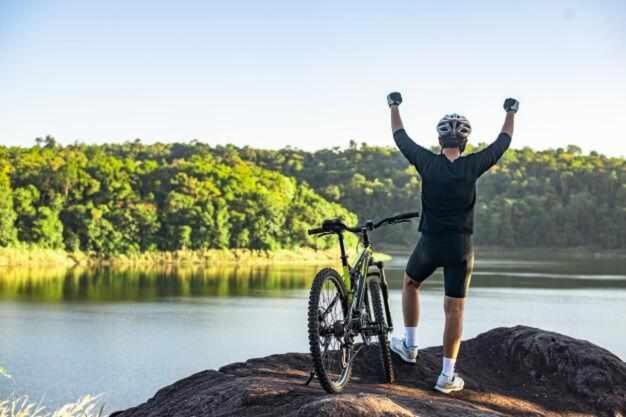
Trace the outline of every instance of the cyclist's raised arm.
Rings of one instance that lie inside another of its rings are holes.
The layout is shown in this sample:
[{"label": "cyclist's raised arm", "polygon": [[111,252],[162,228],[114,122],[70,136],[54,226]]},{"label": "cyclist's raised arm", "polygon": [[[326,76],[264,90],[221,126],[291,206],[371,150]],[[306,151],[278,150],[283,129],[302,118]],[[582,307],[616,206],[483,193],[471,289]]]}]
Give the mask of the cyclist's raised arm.
[{"label": "cyclist's raised arm", "polygon": [[391,93],[388,97],[388,103],[390,107],[391,117],[391,127],[394,140],[400,151],[407,160],[416,167],[419,171],[426,162],[428,158],[432,157],[433,153],[417,144],[409,137],[405,130],[400,116],[398,106],[403,101],[399,93]]},{"label": "cyclist's raised arm", "polygon": [[391,102],[390,107],[391,119],[391,123],[392,133],[394,133],[399,130],[404,130],[403,122],[402,121],[399,112],[399,102],[397,105],[396,102]]},{"label": "cyclist's raised arm", "polygon": [[514,121],[515,115],[519,107],[519,101],[510,98],[505,101],[504,106],[506,113],[504,124],[497,139],[483,150],[473,155],[476,164],[477,176],[481,175],[495,165],[509,147],[511,142],[514,128]]},{"label": "cyclist's raised arm", "polygon": [[508,136],[512,138],[514,127],[514,118],[517,110],[513,111],[507,111],[504,123],[502,127],[501,132],[502,133],[508,134]]}]

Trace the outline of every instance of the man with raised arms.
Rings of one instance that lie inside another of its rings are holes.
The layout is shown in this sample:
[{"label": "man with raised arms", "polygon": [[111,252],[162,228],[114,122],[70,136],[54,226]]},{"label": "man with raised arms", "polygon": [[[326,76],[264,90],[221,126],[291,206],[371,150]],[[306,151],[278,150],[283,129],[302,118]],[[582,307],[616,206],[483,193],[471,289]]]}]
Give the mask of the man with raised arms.
[{"label": "man with raised arms", "polygon": [[464,304],[470,282],[474,261],[472,234],[474,230],[474,209],[476,201],[476,181],[495,164],[509,147],[512,138],[515,115],[520,105],[516,99],[508,98],[504,101],[505,120],[498,138],[483,150],[467,155],[463,155],[471,129],[469,121],[463,116],[456,114],[445,115],[436,126],[442,153],[436,154],[414,142],[405,131],[398,108],[402,101],[400,93],[390,93],[387,98],[391,113],[392,133],[397,146],[406,159],[415,167],[422,180],[422,215],[419,227],[421,237],[409,259],[403,279],[402,301],[405,331],[404,338],[392,338],[391,347],[405,362],[416,363],[418,352],[419,295],[421,284],[439,267],[443,267],[445,295],[444,301],[445,323],[443,338],[443,359],[442,370],[434,388],[445,394],[463,389],[465,381],[455,373],[455,365],[461,344]]}]

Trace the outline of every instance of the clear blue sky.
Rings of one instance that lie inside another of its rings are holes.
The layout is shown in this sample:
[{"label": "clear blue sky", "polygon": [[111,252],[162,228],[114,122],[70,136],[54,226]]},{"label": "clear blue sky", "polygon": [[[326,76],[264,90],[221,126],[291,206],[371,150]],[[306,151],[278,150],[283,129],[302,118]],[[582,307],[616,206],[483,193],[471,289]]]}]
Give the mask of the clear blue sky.
[{"label": "clear blue sky", "polygon": [[446,112],[464,113],[474,124],[473,141],[492,140],[502,123],[501,103],[506,96],[520,97],[521,105],[514,145],[541,148],[563,146],[570,143],[612,155],[626,156],[626,1],[429,2],[403,1],[297,1],[87,0],[0,0],[0,143],[31,145],[36,136],[52,134],[63,143],[123,141],[141,137],[145,142],[199,139],[211,143],[232,143],[274,148],[289,145],[306,149],[347,145],[350,139],[392,146],[385,97],[390,90],[400,90],[406,98],[401,110],[410,135],[426,145],[436,144],[435,123]]}]

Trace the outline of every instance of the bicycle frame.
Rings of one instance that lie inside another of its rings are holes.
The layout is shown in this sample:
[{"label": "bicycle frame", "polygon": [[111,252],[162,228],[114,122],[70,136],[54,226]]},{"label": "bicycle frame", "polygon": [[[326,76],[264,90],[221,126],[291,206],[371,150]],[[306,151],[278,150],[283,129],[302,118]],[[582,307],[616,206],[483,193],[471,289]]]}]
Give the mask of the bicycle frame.
[{"label": "bicycle frame", "polygon": [[355,318],[362,309],[365,295],[366,283],[366,279],[370,272],[370,267],[376,267],[381,280],[381,287],[383,294],[384,306],[388,325],[385,331],[393,331],[393,325],[388,300],[388,286],[384,270],[382,261],[373,261],[373,251],[366,228],[362,228],[361,232],[363,237],[363,249],[358,256],[352,268],[348,261],[342,234],[339,234],[342,268],[342,277],[348,293],[349,315],[350,319]]},{"label": "bicycle frame", "polygon": [[[320,373],[322,387],[329,393],[339,393],[350,378],[349,369],[362,348],[370,344],[372,336],[377,336],[380,342],[386,381],[391,382],[393,375],[387,337],[389,332],[394,331],[389,305],[388,286],[382,262],[373,260],[373,249],[369,240],[368,232],[374,230],[383,225],[407,222],[420,215],[416,212],[410,212],[389,217],[375,222],[367,220],[364,224],[352,227],[347,226],[338,218],[324,220],[321,227],[307,230],[309,236],[337,235],[340,246],[340,257],[342,266],[341,277],[343,290],[337,292],[328,306],[320,310],[320,297],[322,286],[329,278],[328,274],[337,277],[333,269],[325,268],[316,275],[311,291],[308,316],[309,328],[309,338],[315,371],[311,373],[305,385],[310,383],[316,372]],[[321,340],[328,337],[333,337],[340,342],[338,350],[341,354],[341,378],[348,378],[338,381],[339,387],[329,378],[323,361],[330,343]],[[353,266],[349,262],[346,253],[343,235],[346,231],[361,236],[362,250],[357,252]],[[343,315],[341,320],[335,319],[330,328],[325,321],[326,314],[338,301],[342,301]],[[369,304],[369,288],[373,290],[372,299],[377,305]],[[355,340],[359,335],[364,342],[355,348]],[[369,276],[377,276],[376,281],[369,280]],[[379,310],[381,301],[385,312]],[[325,325],[323,335],[319,327]],[[373,266],[378,271],[370,271]],[[349,357],[343,357],[347,351]]]}]

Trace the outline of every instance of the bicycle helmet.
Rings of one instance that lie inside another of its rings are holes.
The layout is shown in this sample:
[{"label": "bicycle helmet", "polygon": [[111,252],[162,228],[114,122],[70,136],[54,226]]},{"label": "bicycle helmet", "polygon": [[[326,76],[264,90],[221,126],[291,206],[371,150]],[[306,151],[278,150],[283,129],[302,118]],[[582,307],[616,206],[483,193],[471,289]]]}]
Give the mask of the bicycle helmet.
[{"label": "bicycle helmet", "polygon": [[468,138],[471,133],[471,126],[468,120],[463,116],[455,113],[446,115],[437,123],[437,130],[439,137],[439,141],[442,148],[448,148],[459,147],[462,153],[464,151]]}]

